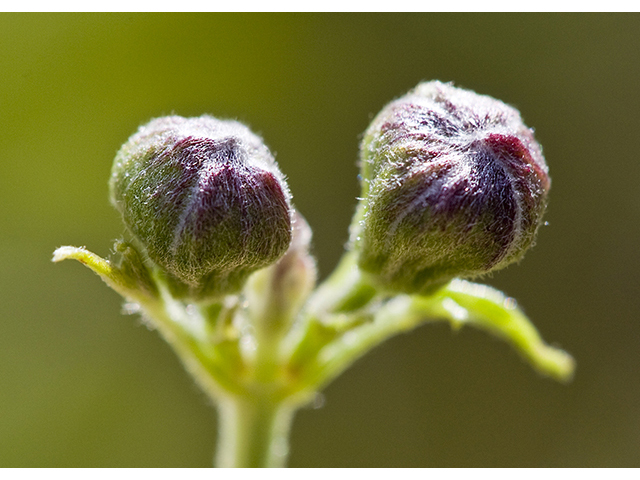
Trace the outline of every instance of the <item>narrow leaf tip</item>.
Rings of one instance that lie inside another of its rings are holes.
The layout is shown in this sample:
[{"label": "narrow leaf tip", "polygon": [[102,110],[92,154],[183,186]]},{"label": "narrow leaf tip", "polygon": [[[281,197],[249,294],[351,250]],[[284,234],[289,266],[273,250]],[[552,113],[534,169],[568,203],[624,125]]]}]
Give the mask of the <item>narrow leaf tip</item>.
[{"label": "narrow leaf tip", "polygon": [[69,258],[76,258],[79,252],[86,249],[70,246],[63,246],[56,249],[53,254],[52,262],[56,263]]}]

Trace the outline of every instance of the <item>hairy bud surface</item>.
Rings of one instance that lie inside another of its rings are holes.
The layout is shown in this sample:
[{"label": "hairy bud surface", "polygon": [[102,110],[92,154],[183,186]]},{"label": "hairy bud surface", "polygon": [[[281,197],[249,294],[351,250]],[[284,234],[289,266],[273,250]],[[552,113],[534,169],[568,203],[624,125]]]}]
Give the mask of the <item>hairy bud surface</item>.
[{"label": "hairy bud surface", "polygon": [[380,286],[390,291],[413,293],[427,293],[456,277],[472,277],[502,268],[519,259],[532,244],[546,206],[550,180],[540,145],[535,140],[531,129],[524,125],[517,110],[495,99],[436,81],[421,83],[405,96],[390,103],[378,114],[366,132],[361,147],[361,167],[363,194],[360,223],[354,230],[354,244],[359,254],[358,265]]},{"label": "hairy bud surface", "polygon": [[144,248],[150,259],[184,287],[185,295],[198,297],[237,290],[252,271],[274,263],[287,251],[292,235],[292,210],[289,191],[272,155],[260,138],[239,122],[216,119],[207,115],[194,118],[171,116],[156,119],[141,127],[118,152],[114,161],[110,183],[110,200],[121,214],[127,227]]}]

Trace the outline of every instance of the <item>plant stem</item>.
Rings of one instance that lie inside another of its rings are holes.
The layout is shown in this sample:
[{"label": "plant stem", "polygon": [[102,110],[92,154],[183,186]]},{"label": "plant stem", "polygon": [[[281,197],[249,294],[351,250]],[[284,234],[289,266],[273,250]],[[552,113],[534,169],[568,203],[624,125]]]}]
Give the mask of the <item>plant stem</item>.
[{"label": "plant stem", "polygon": [[216,459],[216,466],[221,467],[284,467],[288,454],[288,439],[295,408],[289,405],[275,403],[267,399],[253,398],[241,398],[236,396],[223,399],[218,403],[219,421],[219,428]]}]

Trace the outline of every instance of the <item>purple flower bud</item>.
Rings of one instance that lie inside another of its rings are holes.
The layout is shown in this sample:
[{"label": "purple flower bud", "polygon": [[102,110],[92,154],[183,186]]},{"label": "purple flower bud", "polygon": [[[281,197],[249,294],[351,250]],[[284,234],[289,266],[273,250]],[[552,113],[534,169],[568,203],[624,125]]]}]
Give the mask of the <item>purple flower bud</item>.
[{"label": "purple flower bud", "polygon": [[288,188],[271,154],[260,138],[243,125],[235,121],[222,121],[206,115],[197,118],[167,117],[155,119],[138,130],[119,151],[114,161],[110,183],[111,202],[121,213],[127,227],[143,247],[151,260],[180,284],[183,296],[197,299],[237,290],[251,272],[276,262],[287,250],[291,239],[292,210]]},{"label": "purple flower bud", "polygon": [[546,206],[550,180],[542,151],[531,130],[524,125],[517,110],[495,99],[433,80],[420,84],[413,91],[386,106],[376,117],[366,132],[361,148],[361,160],[364,200],[360,225],[355,230],[355,245],[359,252],[359,265],[380,286],[390,291],[427,293],[455,277],[472,277],[502,268],[519,259],[532,244]]}]

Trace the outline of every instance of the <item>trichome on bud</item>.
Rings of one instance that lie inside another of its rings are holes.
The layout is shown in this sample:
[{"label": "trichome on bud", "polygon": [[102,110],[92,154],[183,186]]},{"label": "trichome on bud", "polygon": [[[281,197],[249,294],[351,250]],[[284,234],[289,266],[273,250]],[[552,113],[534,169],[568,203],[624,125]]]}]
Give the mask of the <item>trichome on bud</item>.
[{"label": "trichome on bud", "polygon": [[276,262],[287,250],[292,236],[292,210],[288,187],[271,154],[260,138],[239,122],[204,116],[193,118],[172,116],[155,119],[143,126],[122,146],[114,161],[110,183],[110,201],[122,215],[125,224],[151,260],[167,275],[175,295],[199,299],[237,291],[251,272]]},{"label": "trichome on bud", "polygon": [[376,117],[366,132],[361,147],[361,165],[363,196],[359,220],[353,231],[353,241],[358,254],[358,264],[380,288],[396,292],[427,293],[456,277],[472,277],[502,268],[520,259],[533,242],[546,206],[550,180],[541,148],[535,140],[531,129],[525,126],[517,110],[495,99],[436,81],[421,83],[411,92],[386,106]]}]

